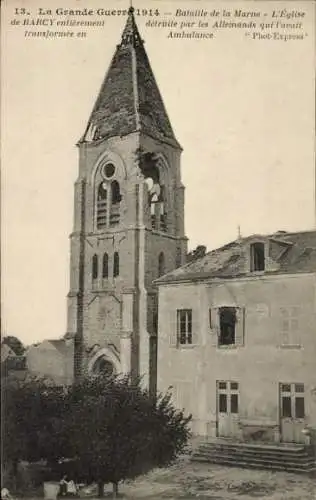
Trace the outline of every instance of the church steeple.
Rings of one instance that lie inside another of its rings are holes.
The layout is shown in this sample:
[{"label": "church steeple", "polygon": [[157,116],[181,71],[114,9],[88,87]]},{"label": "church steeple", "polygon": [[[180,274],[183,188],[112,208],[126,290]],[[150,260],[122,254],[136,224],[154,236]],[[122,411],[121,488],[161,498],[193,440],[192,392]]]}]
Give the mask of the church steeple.
[{"label": "church steeple", "polygon": [[134,15],[134,8],[131,6],[129,9],[128,14],[128,18],[124,29],[122,34],[121,41],[121,46],[124,46],[131,45],[135,47],[137,45],[143,43],[139,34]]},{"label": "church steeple", "polygon": [[144,43],[139,33],[134,16],[134,7],[129,7],[128,16],[121,38],[121,42],[117,46],[109,68],[103,82],[85,132],[80,142],[93,142],[102,140],[115,136],[123,136],[136,131],[140,131],[154,138],[167,143],[177,148],[181,147],[176,139],[151,67],[148,57],[144,48]]},{"label": "church steeple", "polygon": [[74,366],[76,378],[85,373],[93,374],[103,371],[107,373],[127,373],[134,377],[141,376],[144,384],[154,393],[157,379],[157,289],[153,280],[184,263],[187,252],[187,240],[184,229],[184,187],[181,180],[180,158],[182,150],[175,137],[135,21],[134,11],[131,7],[118,44],[93,109],[85,132],[79,144],[79,173],[75,185],[74,224],[71,236],[70,289],[68,297],[68,334],[75,338]]}]

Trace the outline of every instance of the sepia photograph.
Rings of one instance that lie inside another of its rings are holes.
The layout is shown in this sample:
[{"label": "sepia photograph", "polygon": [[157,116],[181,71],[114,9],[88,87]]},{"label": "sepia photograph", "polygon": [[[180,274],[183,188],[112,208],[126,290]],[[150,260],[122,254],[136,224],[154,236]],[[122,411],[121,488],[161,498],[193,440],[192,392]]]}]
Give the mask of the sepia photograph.
[{"label": "sepia photograph", "polygon": [[254,498],[303,500],[316,499],[316,212],[315,109],[316,4],[315,0],[71,0],[61,5],[57,0],[2,0],[1,7],[1,155],[2,172],[1,389],[2,396],[1,461],[1,500],[84,498],[250,500]]}]

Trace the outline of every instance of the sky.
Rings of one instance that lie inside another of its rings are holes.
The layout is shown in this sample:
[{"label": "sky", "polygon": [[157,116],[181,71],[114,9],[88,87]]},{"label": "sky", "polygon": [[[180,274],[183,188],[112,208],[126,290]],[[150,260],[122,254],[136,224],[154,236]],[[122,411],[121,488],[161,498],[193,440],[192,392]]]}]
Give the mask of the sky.
[{"label": "sky", "polygon": [[[186,189],[185,223],[190,249],[202,243],[210,250],[237,238],[239,225],[242,235],[311,229],[315,228],[315,118],[314,114],[315,68],[314,3],[305,0],[286,2],[264,1],[180,1],[134,0],[135,8],[159,8],[162,20],[170,12],[175,18],[176,9],[226,9],[238,8],[268,11],[268,17],[274,8],[305,11],[304,29],[308,36],[299,41],[254,40],[233,29],[218,30],[214,39],[168,39],[169,28],[146,27],[149,16],[137,16],[137,22],[175,133],[184,150],[182,156],[182,176]],[[29,7],[33,18],[38,6],[54,10],[61,5],[57,0],[6,0],[2,6],[2,110],[1,115],[2,135],[1,148],[2,170],[2,333],[18,336],[26,345],[47,338],[58,338],[66,332],[66,299],[69,283],[69,235],[72,230],[73,206],[73,185],[77,175],[78,161],[76,143],[81,136],[126,20],[122,16],[101,17],[106,26],[89,30],[86,39],[54,39],[24,38],[24,27],[11,25],[15,7]],[[121,0],[68,0],[63,8],[127,8],[129,2]]]}]

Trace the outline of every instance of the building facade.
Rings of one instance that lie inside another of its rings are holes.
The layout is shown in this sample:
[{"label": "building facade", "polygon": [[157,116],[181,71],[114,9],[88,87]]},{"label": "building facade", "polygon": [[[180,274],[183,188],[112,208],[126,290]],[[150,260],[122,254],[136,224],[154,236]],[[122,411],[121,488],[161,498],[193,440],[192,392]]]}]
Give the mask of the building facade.
[{"label": "building facade", "polygon": [[181,181],[180,166],[181,147],[176,139],[134,19],[133,8],[130,8],[124,30],[111,62],[82,138],[79,142],[79,172],[75,187],[74,226],[71,238],[70,290],[68,296],[68,315],[67,338],[75,338],[75,376],[101,371],[130,373],[134,376],[141,375],[145,383],[155,390],[157,355],[157,288],[152,281],[185,262],[187,251],[187,241],[184,231],[184,187]]},{"label": "building facade", "polygon": [[278,233],[268,236],[254,236],[233,242],[159,279],[158,362],[158,389],[165,391],[172,386],[174,400],[177,406],[192,414],[192,429],[194,433],[212,437],[231,437],[242,440],[276,441],[305,443],[309,440],[305,432],[316,427],[316,231],[296,233]]},{"label": "building facade", "polygon": [[67,385],[72,383],[73,379],[74,342],[70,339],[55,339],[49,340],[47,339],[38,344],[29,346],[25,353],[25,362],[28,376],[43,378],[49,382],[59,385]]}]

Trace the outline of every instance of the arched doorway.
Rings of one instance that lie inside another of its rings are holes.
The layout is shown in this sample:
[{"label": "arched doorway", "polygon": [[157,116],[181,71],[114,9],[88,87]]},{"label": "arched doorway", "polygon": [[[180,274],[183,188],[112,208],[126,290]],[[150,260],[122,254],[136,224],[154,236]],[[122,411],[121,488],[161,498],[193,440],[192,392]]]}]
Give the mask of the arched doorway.
[{"label": "arched doorway", "polygon": [[97,351],[90,360],[88,364],[88,374],[93,375],[103,374],[107,376],[113,376],[121,373],[121,367],[120,362],[118,357],[111,349],[106,347],[107,348],[102,348]]},{"label": "arched doorway", "polygon": [[114,366],[113,363],[103,356],[100,356],[95,362],[92,368],[92,372],[95,376],[101,374],[106,376],[109,377],[116,375],[116,371]]}]

